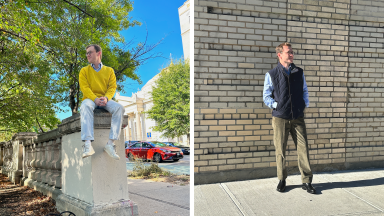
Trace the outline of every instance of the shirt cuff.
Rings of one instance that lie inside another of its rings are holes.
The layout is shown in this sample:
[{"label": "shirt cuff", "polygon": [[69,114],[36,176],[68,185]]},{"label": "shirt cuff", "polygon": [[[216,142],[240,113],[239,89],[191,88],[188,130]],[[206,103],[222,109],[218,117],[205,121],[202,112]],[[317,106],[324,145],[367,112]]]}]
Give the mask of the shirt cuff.
[{"label": "shirt cuff", "polygon": [[277,102],[275,102],[272,104],[272,107],[274,110],[277,106]]}]

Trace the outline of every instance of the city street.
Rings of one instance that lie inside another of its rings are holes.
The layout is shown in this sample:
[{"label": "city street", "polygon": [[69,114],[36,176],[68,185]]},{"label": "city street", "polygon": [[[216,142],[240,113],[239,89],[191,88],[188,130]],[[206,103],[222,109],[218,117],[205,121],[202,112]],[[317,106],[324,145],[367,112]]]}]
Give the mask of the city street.
[{"label": "city street", "polygon": [[[184,155],[184,158],[176,162],[172,161],[164,161],[158,164],[160,166],[158,167],[164,168],[171,172],[172,173],[179,175],[185,174],[190,175],[190,155]],[[133,170],[134,164],[134,162],[129,161],[127,157],[126,160],[126,166],[128,171],[129,171]],[[149,161],[145,161],[146,165],[150,165],[151,162]]]}]

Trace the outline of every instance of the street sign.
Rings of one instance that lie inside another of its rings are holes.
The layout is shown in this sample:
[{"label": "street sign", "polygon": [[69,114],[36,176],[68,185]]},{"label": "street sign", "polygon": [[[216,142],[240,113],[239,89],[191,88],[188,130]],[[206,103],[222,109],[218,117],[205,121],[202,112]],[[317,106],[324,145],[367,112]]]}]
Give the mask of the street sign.
[{"label": "street sign", "polygon": [[148,132],[147,134],[147,138],[151,138],[151,132]]}]

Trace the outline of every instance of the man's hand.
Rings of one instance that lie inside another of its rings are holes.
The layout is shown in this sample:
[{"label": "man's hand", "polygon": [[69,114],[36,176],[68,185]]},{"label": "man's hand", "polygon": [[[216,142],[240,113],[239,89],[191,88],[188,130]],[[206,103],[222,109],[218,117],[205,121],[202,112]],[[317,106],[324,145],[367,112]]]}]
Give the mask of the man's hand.
[{"label": "man's hand", "polygon": [[109,100],[105,97],[99,97],[101,98],[97,98],[95,101],[96,105],[99,106],[106,106],[106,105],[108,101]]}]

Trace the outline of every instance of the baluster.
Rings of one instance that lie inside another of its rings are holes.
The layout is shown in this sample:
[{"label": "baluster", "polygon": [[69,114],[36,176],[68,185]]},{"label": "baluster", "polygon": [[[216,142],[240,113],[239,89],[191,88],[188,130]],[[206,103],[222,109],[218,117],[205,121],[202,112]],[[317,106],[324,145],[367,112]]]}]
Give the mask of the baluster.
[{"label": "baluster", "polygon": [[56,188],[60,188],[62,187],[61,172],[61,141],[62,141],[61,137],[56,139],[53,149],[54,155],[54,159],[52,162],[52,170],[54,174],[53,174],[51,179],[52,183]]},{"label": "baluster", "polygon": [[45,180],[47,173],[46,164],[47,166],[47,143],[49,142],[44,142],[42,143],[41,152],[41,156],[40,167],[41,169],[39,181],[43,183],[46,183]]},{"label": "baluster", "polygon": [[33,143],[33,139],[28,139],[24,147],[25,154],[24,161],[23,171],[24,178],[24,182],[27,179],[32,179],[30,178],[31,168],[31,163],[33,159],[32,150]]},{"label": "baluster", "polygon": [[50,184],[51,177],[53,173],[51,166],[52,168],[53,154],[53,143],[56,141],[52,141],[47,142],[46,151],[46,161],[45,168],[47,173],[46,174],[44,181],[44,183]]},{"label": "baluster", "polygon": [[40,152],[38,151],[40,151],[39,147],[39,143],[35,143],[35,156],[34,160],[35,159],[33,164],[34,170],[33,180],[36,181],[38,180],[38,176],[39,166],[38,168],[39,156]]}]

